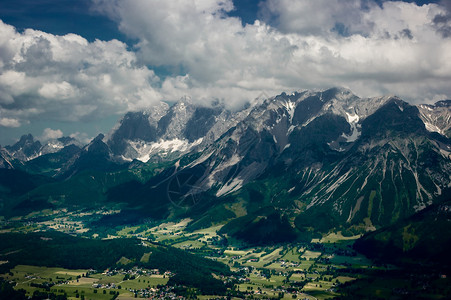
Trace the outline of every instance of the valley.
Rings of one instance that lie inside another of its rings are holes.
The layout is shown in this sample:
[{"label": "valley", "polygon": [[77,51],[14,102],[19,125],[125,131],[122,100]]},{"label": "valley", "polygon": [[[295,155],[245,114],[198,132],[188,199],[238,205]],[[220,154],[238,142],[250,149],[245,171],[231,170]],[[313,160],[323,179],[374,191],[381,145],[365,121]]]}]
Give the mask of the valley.
[{"label": "valley", "polygon": [[[206,299],[230,298],[236,299],[348,299],[352,296],[365,298],[371,296],[377,299],[402,299],[409,297],[442,299],[450,295],[449,278],[437,270],[428,274],[415,272],[404,267],[369,259],[355,250],[353,245],[358,236],[344,236],[339,232],[326,235],[320,239],[314,239],[308,243],[290,243],[262,246],[250,246],[229,236],[218,233],[222,225],[191,231],[185,229],[191,220],[185,219],[178,222],[166,222],[158,224],[141,224],[134,226],[118,226],[108,233],[106,239],[112,240],[123,239],[141,241],[142,245],[151,246],[155,243],[180,249],[222,263],[232,271],[227,275],[213,275],[225,284],[226,289],[218,294],[207,294],[197,287],[168,283],[175,273],[154,268],[148,268],[135,264],[136,260],[126,253],[108,269],[74,269],[17,265],[1,276],[4,280],[16,282],[15,290],[25,290],[27,295],[39,295],[39,293],[52,293],[72,299],[130,299],[139,298],[172,299],[176,297]],[[105,233],[100,232],[94,233],[82,219],[97,214],[108,214],[114,212],[74,212],[70,213],[45,211],[34,215],[2,223],[0,236],[9,233],[43,233],[53,230],[72,235],[85,236],[88,231],[92,239],[96,239]],[[143,254],[139,259],[140,263],[148,261],[152,255],[151,251]],[[1,250],[3,265],[8,259],[8,254]],[[424,267],[429,271],[435,268]]]},{"label": "valley", "polygon": [[301,300],[370,300],[451,299],[451,0],[54,0],[0,0],[0,300],[126,300],[139,299],[188,300],[292,299]]},{"label": "valley", "polygon": [[394,96],[360,98],[345,88],[332,88],[327,90],[286,93],[253,102],[237,111],[231,111],[219,102],[206,108],[185,97],[171,106],[163,102],[144,111],[126,113],[109,133],[98,135],[85,145],[68,136],[41,143],[31,135],[24,135],[13,145],[0,148],[0,264],[2,292],[35,299],[125,299],[139,297],[170,299],[181,298],[292,299],[363,299],[446,298],[450,296],[449,281],[451,238],[451,143],[449,129],[451,101],[441,101],[433,105],[412,105]]}]

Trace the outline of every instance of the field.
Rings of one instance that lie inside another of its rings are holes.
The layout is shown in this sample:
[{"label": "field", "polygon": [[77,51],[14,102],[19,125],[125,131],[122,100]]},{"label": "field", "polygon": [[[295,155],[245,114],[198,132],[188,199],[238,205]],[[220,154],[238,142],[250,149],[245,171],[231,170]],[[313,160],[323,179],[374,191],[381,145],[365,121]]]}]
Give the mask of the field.
[{"label": "field", "polygon": [[[231,238],[218,234],[221,225],[191,232],[186,230],[189,218],[178,222],[163,223],[151,226],[147,224],[132,226],[123,226],[108,234],[108,238],[140,238],[143,244],[151,246],[151,241],[178,248],[201,255],[228,265],[235,274],[231,277],[217,277],[223,281],[233,283],[229,291],[233,299],[251,298],[256,299],[274,298],[285,299],[328,299],[344,294],[355,294],[362,298],[372,294],[384,299],[406,289],[406,279],[390,272],[398,272],[393,266],[379,265],[354,251],[352,245],[358,237],[346,237],[339,233],[331,233],[311,243],[285,244],[261,247],[249,247]],[[172,295],[173,288],[168,286],[169,277],[158,270],[145,270],[130,265],[124,269],[124,265],[132,263],[125,255],[118,261],[118,265],[112,270],[91,270],[85,269],[75,270],[19,265],[1,276],[7,280],[17,283],[15,289],[25,289],[29,297],[36,290],[53,292],[57,295],[67,295],[67,299],[131,299],[155,296],[160,294]],[[67,233],[83,235],[86,231],[86,225],[81,220],[82,215],[73,213],[69,217],[36,223],[19,223],[12,229],[0,228],[0,230],[28,232],[36,230],[54,229]],[[435,287],[437,291],[445,290],[449,280],[432,277],[426,279],[429,286]],[[149,261],[153,251],[145,253],[137,260],[144,263]],[[410,285],[415,286],[416,275],[409,275]],[[198,299],[215,298],[210,295],[197,295]],[[436,295],[432,292],[420,291],[425,295]],[[376,272],[385,272],[382,277]],[[0,263],[7,263],[3,258]]]},{"label": "field", "polygon": [[[117,292],[119,296],[118,299],[134,298],[134,293],[129,290],[139,290],[149,288],[155,288],[160,285],[166,285],[169,279],[163,275],[137,275],[138,272],[129,279],[124,279],[126,274],[114,274],[116,275],[101,273],[89,274],[90,270],[71,270],[60,268],[52,268],[20,265],[12,269],[10,274],[4,274],[3,278],[17,282],[16,289],[23,289],[27,291],[27,295],[31,295],[36,289],[45,291],[45,288],[37,288],[38,285],[44,285],[50,283],[55,283],[50,287],[50,291],[58,295],[67,295],[68,299],[78,299],[83,295],[85,299],[111,299]],[[87,273],[89,277],[85,277]]]},{"label": "field", "polygon": [[[338,295],[334,290],[338,284],[357,278],[340,276],[336,271],[345,264],[349,264],[368,267],[371,262],[359,256],[340,255],[333,252],[338,249],[347,249],[350,240],[339,235],[330,235],[317,244],[302,244],[260,247],[251,247],[243,248],[240,244],[234,245],[233,240],[226,245],[221,244],[223,237],[216,234],[222,226],[217,226],[192,232],[184,231],[190,219],[186,219],[176,223],[165,223],[152,227],[135,226],[131,227],[124,226],[116,232],[116,236],[110,234],[108,238],[123,237],[132,237],[136,236],[142,238],[151,237],[154,241],[190,251],[201,251],[212,258],[228,265],[235,271],[241,274],[236,284],[236,290],[241,292],[242,296],[258,298],[273,297],[284,299],[293,299],[293,297],[301,297],[307,299],[325,299]],[[92,272],[86,277],[89,270],[70,270],[54,268],[42,268],[30,266],[18,266],[12,270],[13,278],[5,277],[17,282],[17,289],[24,288],[30,296],[36,286],[30,286],[31,282],[38,284],[60,280],[65,283],[52,286],[51,290],[59,294],[66,294],[69,298],[83,295],[85,299],[111,299],[114,295],[119,299],[126,299],[135,295],[134,291],[145,289],[155,289],[159,286],[165,286],[169,279],[165,275],[137,273],[133,276],[126,276],[125,271],[110,273],[102,271]],[[77,231],[84,226],[66,220],[61,224],[71,224]],[[148,262],[151,252],[144,254],[141,258],[142,262]],[[130,262],[127,258],[123,257],[117,263],[124,265]],[[49,222],[38,226],[50,225],[55,230],[55,223]],[[331,246],[331,243],[339,244],[343,241],[343,246]],[[213,256],[208,253],[221,253]]]}]

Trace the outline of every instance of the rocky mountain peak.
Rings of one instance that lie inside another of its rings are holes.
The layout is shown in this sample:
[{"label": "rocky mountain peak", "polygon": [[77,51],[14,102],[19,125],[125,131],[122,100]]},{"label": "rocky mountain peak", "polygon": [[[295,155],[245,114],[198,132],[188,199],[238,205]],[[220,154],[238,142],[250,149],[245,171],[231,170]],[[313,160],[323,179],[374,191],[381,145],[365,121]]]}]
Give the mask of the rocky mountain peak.
[{"label": "rocky mountain peak", "polygon": [[423,121],[428,131],[438,133],[451,139],[451,100],[445,100],[443,101],[439,101],[432,105],[423,104],[418,106],[420,117]]},{"label": "rocky mountain peak", "polygon": [[[19,141],[10,147],[11,150],[15,150],[24,147],[29,146],[35,143],[34,138],[31,134],[25,134],[27,135],[22,135]],[[40,142],[38,141],[37,141],[35,142]]]},{"label": "rocky mountain peak", "polygon": [[437,107],[444,107],[448,108],[451,107],[451,100],[443,100],[436,102],[434,106]]},{"label": "rocky mountain peak", "polygon": [[[62,178],[70,178],[86,171],[107,172],[113,176],[109,196],[123,189],[121,200],[134,207],[146,207],[146,211],[155,213],[155,195],[166,194],[170,176],[177,172],[190,180],[183,195],[195,195],[206,202],[192,211],[185,210],[186,216],[195,218],[195,212],[205,216],[216,213],[220,201],[233,209],[238,200],[249,216],[270,218],[272,214],[263,212],[259,208],[271,207],[295,221],[289,223],[301,230],[317,230],[325,233],[334,228],[354,230],[359,233],[385,225],[409,215],[450,195],[450,140],[426,130],[431,125],[446,133],[450,126],[450,101],[442,101],[432,105],[414,106],[394,96],[361,98],[346,89],[333,88],[327,90],[284,93],[235,112],[228,111],[223,105],[200,106],[186,97],[172,106],[162,104],[144,111],[127,113],[108,137],[100,135],[81,151],[67,151],[74,154],[60,155],[60,163],[53,165],[55,170],[61,170]],[[156,162],[165,162],[161,172],[156,175],[140,172],[138,168],[146,168]],[[126,180],[137,177],[144,184],[122,185],[115,180],[123,175]],[[42,158],[36,161],[35,170],[50,169]],[[172,210],[170,202],[165,200],[159,207],[164,213]],[[229,214],[226,219],[214,219],[218,222],[229,222]],[[25,144],[32,139],[24,137],[21,144]],[[52,155],[46,162],[55,161],[56,155]]]},{"label": "rocky mountain peak", "polygon": [[157,126],[158,122],[168,111],[170,107],[167,103],[163,102],[160,102],[156,105],[155,105],[148,109],[143,112],[144,115],[147,115],[149,123],[154,126]]},{"label": "rocky mountain peak", "polygon": [[65,136],[67,137],[62,137],[60,138],[47,140],[42,146],[40,150],[40,156],[51,153],[54,153],[59,151],[63,149],[68,146],[72,145],[77,147],[80,148],[83,146],[81,142],[74,138]]},{"label": "rocky mountain peak", "polygon": [[32,159],[40,155],[40,150],[42,146],[39,141],[35,141],[33,136],[31,134],[27,134],[22,136],[18,142],[11,146],[7,146],[5,147],[8,151],[13,157],[22,161],[27,161]]}]

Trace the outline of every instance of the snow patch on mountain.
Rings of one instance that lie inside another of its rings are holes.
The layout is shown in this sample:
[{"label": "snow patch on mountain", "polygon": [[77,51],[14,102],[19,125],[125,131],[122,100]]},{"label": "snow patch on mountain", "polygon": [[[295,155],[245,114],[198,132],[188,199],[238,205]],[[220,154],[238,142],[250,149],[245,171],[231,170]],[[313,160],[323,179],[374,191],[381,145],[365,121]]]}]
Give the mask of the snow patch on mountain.
[{"label": "snow patch on mountain", "polygon": [[354,142],[360,137],[361,133],[360,129],[360,125],[358,124],[359,120],[359,116],[356,114],[352,115],[346,112],[347,120],[351,127],[351,134],[349,135],[347,135],[343,133],[342,136],[343,137],[346,139],[346,142]]},{"label": "snow patch on mountain", "polygon": [[167,157],[170,153],[179,152],[183,153],[189,150],[193,147],[198,145],[202,142],[202,138],[190,143],[186,140],[181,140],[176,138],[171,140],[161,140],[158,142],[154,142],[150,143],[142,141],[128,141],[130,146],[136,151],[137,155],[137,160],[144,162],[148,162],[153,155],[158,155],[162,157]]},{"label": "snow patch on mountain", "polygon": [[350,123],[354,123],[354,124],[359,122],[359,116],[356,114],[352,115],[346,112],[347,120]]},{"label": "snow patch on mountain", "polygon": [[83,146],[81,142],[73,138],[65,137],[61,138],[48,140],[42,147],[39,152],[38,156],[41,156],[46,154],[55,153],[70,145],[74,145],[78,147],[82,148]]},{"label": "snow patch on mountain", "polygon": [[287,111],[289,115],[289,120],[290,124],[292,122],[295,111],[296,105],[295,103],[289,100],[283,103],[283,105]]}]

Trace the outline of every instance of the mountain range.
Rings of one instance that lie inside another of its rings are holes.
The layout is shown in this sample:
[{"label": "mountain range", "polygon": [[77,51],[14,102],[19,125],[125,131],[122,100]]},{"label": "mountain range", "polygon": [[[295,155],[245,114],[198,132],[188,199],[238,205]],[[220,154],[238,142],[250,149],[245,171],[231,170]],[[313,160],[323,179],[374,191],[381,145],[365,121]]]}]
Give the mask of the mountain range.
[{"label": "mountain range", "polygon": [[[328,90],[285,93],[249,104],[238,111],[229,111],[221,102],[201,107],[186,97],[171,106],[161,103],[144,111],[127,113],[109,133],[99,135],[86,145],[68,137],[42,143],[25,134],[16,144],[0,148],[0,205],[3,215],[10,217],[48,208],[66,208],[71,209],[112,207],[121,209],[114,221],[137,222],[148,218],[158,220],[187,217],[193,219],[188,227],[192,230],[217,224],[226,224],[220,231],[253,244],[307,239],[336,229],[351,234],[363,233],[393,224],[431,206],[451,198],[451,101],[441,101],[431,105],[412,105],[395,96],[360,98],[347,89],[333,88]],[[26,188],[17,188],[18,182],[26,183]],[[103,222],[113,221],[111,217]]]}]

